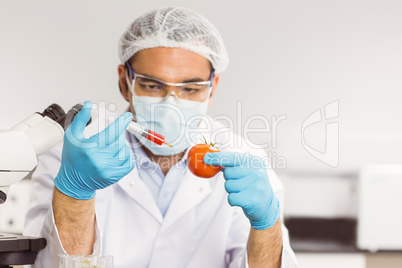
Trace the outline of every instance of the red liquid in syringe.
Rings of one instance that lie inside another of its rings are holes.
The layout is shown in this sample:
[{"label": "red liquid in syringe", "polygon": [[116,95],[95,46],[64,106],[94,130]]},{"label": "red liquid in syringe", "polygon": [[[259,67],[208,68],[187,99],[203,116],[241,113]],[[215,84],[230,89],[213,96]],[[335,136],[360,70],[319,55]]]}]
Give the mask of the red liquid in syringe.
[{"label": "red liquid in syringe", "polygon": [[131,133],[139,135],[156,144],[162,146],[160,145],[165,144],[171,147],[174,147],[165,141],[165,137],[153,131],[147,129],[135,122],[130,122],[126,129]]}]

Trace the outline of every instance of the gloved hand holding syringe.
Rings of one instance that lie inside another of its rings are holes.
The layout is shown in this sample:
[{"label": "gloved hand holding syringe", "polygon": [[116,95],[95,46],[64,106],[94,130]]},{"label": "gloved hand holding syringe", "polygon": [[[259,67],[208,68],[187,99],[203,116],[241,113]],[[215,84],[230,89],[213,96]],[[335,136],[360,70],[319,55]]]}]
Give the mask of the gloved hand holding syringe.
[{"label": "gloved hand holding syringe", "polygon": [[[130,132],[131,134],[135,134],[144,138],[160,146],[163,144],[165,144],[171,147],[173,147],[172,145],[165,141],[165,137],[160,134],[153,131],[136,122],[132,121],[133,122],[130,122],[126,128],[126,130]],[[93,104],[92,110],[98,110],[97,104]]]},{"label": "gloved hand holding syringe", "polygon": [[103,130],[89,138],[85,137],[83,132],[91,118],[91,111],[96,109],[92,103],[87,100],[81,110],[77,107],[77,113],[65,133],[62,155],[61,167],[55,179],[55,185],[57,189],[66,195],[76,199],[87,200],[94,197],[96,190],[103,189],[117,182],[130,172],[134,167],[131,154],[121,153],[129,150],[126,140],[126,131],[140,135],[153,142],[159,145],[167,144],[163,136],[147,129],[139,124],[132,121],[133,117],[132,113],[124,113]]}]

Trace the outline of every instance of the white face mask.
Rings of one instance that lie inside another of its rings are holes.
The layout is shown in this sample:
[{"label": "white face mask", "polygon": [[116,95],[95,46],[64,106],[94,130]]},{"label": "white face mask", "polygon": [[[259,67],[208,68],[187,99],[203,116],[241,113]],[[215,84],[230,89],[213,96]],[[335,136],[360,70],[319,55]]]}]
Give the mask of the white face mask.
[{"label": "white face mask", "polygon": [[205,101],[201,102],[180,99],[170,92],[165,98],[156,97],[136,96],[132,87],[133,94],[132,98],[134,109],[136,114],[137,122],[147,128],[165,137],[166,141],[175,147],[170,147],[164,144],[160,146],[140,136],[136,135],[137,139],[148,149],[155,155],[174,155],[184,151],[193,143],[196,136],[196,130],[202,118],[205,118],[208,106],[209,96]]}]

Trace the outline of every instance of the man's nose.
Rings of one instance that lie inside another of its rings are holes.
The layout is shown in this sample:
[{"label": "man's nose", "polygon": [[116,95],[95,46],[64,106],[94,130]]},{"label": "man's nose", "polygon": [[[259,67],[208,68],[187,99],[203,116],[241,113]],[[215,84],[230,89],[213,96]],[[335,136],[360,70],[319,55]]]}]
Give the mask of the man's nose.
[{"label": "man's nose", "polygon": [[173,97],[179,98],[180,96],[180,91],[176,88],[178,87],[172,86],[167,86],[166,89],[167,91],[166,98],[170,96],[175,96]]}]

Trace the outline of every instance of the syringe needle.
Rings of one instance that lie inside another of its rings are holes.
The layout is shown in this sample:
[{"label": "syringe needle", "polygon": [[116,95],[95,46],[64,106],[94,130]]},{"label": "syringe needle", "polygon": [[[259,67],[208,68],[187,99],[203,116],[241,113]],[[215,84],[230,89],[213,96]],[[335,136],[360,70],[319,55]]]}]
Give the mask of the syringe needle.
[{"label": "syringe needle", "polygon": [[170,144],[165,141],[164,144],[168,145],[168,146],[173,148],[174,146]]}]

